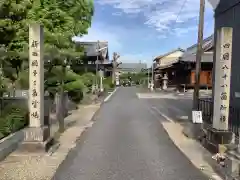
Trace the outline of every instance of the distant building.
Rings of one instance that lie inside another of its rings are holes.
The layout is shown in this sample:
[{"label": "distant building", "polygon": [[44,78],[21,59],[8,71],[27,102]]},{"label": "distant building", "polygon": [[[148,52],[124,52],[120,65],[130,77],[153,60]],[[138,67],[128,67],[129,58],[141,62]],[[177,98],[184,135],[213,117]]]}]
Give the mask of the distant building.
[{"label": "distant building", "polygon": [[118,71],[122,73],[138,73],[143,72],[146,68],[147,70],[147,64],[145,63],[123,63],[118,66]]},{"label": "distant building", "polygon": [[[94,64],[97,59],[96,57],[98,56],[99,61],[103,63],[109,62],[108,44],[108,42],[104,41],[105,42],[100,41],[98,42],[75,42],[78,44],[84,47],[85,51],[84,51],[86,56],[89,58],[88,60],[93,62]],[[98,49],[100,49],[100,52],[97,52]]]},{"label": "distant building", "polygon": [[96,72],[96,67],[99,71],[100,69],[104,71],[104,76],[111,76],[112,72],[112,63],[109,59],[108,42],[104,41],[100,41],[98,42],[76,42],[76,48],[80,48],[83,47],[84,49],[84,53],[85,55],[81,62],[78,63],[76,67],[73,67],[73,68],[81,70],[85,69],[85,72]]}]

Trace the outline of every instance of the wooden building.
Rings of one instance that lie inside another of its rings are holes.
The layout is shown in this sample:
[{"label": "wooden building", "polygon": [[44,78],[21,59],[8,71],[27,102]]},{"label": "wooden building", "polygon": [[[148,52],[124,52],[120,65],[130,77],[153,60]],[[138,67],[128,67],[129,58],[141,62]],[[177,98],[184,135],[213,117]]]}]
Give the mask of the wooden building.
[{"label": "wooden building", "polygon": [[[74,68],[80,72],[84,73],[85,72],[91,72],[95,73],[97,69],[98,70],[103,70],[105,78],[112,75],[112,70],[113,64],[112,66],[112,61],[109,60],[108,44],[109,43],[105,41],[101,41],[99,42],[76,42],[77,47],[82,47],[84,48],[84,52],[85,54],[83,58]],[[98,49],[100,50],[98,53]]]},{"label": "wooden building", "polygon": [[169,79],[169,85],[175,85],[175,83],[174,81],[176,80],[174,76],[174,72],[176,72],[174,66],[174,64],[178,62],[180,57],[183,55],[184,51],[184,50],[179,48],[177,49],[172,51],[165,54],[159,56],[154,59],[155,63],[154,64],[154,86],[155,88],[159,88],[161,86],[162,82],[161,78],[165,75],[166,73]]},{"label": "wooden building", "polygon": [[[155,58],[157,65],[155,69],[155,80],[157,84],[161,84],[161,78],[166,74],[168,78],[168,87],[189,88],[193,88],[195,81],[195,69],[196,55],[197,45],[196,44],[184,50],[180,49],[175,50],[164,55],[159,57]],[[204,51],[201,63],[202,69],[200,73],[200,88],[212,88],[212,79],[213,57],[213,36],[212,36],[204,40],[204,46],[203,44]],[[157,82],[156,77],[160,77],[158,81]],[[155,85],[157,87],[161,85]]]}]

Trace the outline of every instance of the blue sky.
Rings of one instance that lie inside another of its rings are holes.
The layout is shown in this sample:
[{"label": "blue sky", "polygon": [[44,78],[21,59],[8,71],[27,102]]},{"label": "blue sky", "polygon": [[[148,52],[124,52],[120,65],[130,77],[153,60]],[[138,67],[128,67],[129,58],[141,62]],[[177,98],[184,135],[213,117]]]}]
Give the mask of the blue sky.
[{"label": "blue sky", "polygon": [[[137,62],[141,61],[150,63],[153,57],[157,56],[177,48],[186,48],[197,42],[197,26],[198,22],[199,0],[187,0],[180,14],[179,13],[182,6],[185,0],[95,0],[95,13],[93,19],[91,28],[89,30],[88,34],[78,39],[82,41],[95,41],[99,40],[108,41],[109,45],[109,50],[111,54],[115,51],[120,54],[122,62]],[[210,5],[206,4],[205,18],[204,37],[211,35],[213,31],[213,11]]]}]

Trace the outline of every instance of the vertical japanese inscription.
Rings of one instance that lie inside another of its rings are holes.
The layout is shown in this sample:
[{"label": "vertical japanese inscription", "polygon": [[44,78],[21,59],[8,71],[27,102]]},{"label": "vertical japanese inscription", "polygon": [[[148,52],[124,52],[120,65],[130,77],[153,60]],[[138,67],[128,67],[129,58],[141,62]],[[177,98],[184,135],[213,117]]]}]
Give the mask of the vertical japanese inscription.
[{"label": "vertical japanese inscription", "polygon": [[29,94],[29,98],[30,120],[30,126],[34,127],[38,127],[42,125],[43,121],[43,105],[42,107],[43,99],[43,78],[42,74],[43,62],[42,56],[43,40],[42,34],[43,36],[43,29],[40,25],[36,24],[34,24],[29,26],[29,68],[30,66],[29,73],[30,83]]},{"label": "vertical japanese inscription", "polygon": [[215,73],[214,94],[214,106],[213,123],[213,127],[219,130],[228,130],[229,107],[229,103],[231,74],[231,70],[232,50],[232,28],[228,28],[224,27],[219,30],[217,36],[216,56],[215,65]]}]

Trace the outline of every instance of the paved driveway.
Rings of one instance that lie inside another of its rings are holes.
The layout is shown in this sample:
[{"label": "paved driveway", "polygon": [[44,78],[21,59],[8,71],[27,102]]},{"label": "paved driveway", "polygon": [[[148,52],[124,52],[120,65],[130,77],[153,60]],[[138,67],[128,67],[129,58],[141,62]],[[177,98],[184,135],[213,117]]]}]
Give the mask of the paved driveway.
[{"label": "paved driveway", "polygon": [[108,102],[104,104],[95,118],[96,121],[92,128],[89,129],[79,141],[77,147],[71,151],[67,158],[59,168],[53,179],[58,180],[207,180],[208,178],[200,171],[193,166],[190,162],[174,145],[161,125],[161,121],[166,121],[166,119],[160,116],[156,116],[151,110],[151,105],[147,102],[137,98],[135,87],[127,87],[125,88],[119,88],[115,95]]}]

